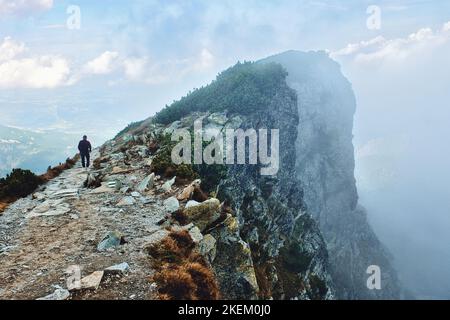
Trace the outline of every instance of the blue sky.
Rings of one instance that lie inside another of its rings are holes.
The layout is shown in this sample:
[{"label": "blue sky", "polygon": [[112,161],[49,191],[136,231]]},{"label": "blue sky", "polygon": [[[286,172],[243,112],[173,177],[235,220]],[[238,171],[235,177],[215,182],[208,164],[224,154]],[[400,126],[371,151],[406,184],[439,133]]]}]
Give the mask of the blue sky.
[{"label": "blue sky", "polygon": [[[65,116],[66,109],[94,110],[105,109],[108,124],[103,139],[128,122],[149,116],[191,89],[209,82],[218,72],[240,60],[256,60],[288,49],[338,51],[349,44],[372,39],[380,35],[388,39],[402,38],[424,27],[438,29],[449,19],[450,5],[447,1],[266,1],[257,0],[235,1],[104,1],[26,0],[0,0],[0,39],[6,47],[15,47],[17,52],[10,58],[8,69],[4,64],[3,75],[0,79],[0,106],[3,116],[0,123],[18,126],[40,128],[52,127],[76,130],[80,125]],[[378,5],[382,13],[382,26],[380,30],[369,30],[366,26],[368,5]],[[66,25],[69,15],[66,11],[70,5],[77,5],[81,11],[80,30],[69,30]],[[23,113],[38,112],[42,114],[49,113],[48,121],[33,121],[33,117],[24,120]],[[23,59],[31,59],[25,67]],[[11,61],[17,63],[11,67]]]}]

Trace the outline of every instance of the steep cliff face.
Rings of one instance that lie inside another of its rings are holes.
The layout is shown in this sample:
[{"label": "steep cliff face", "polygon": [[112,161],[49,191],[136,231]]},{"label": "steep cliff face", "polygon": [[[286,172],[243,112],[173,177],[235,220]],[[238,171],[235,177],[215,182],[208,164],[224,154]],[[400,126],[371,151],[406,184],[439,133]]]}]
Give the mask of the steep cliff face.
[{"label": "steep cliff face", "polygon": [[[262,111],[242,118],[241,129],[278,129],[280,135],[279,158],[280,168],[275,176],[260,176],[260,167],[248,165],[233,165],[229,167],[225,178],[219,187],[219,198],[225,199],[230,204],[238,219],[241,238],[249,245],[258,286],[257,297],[280,299],[326,299],[333,298],[331,280],[327,270],[327,253],[323,239],[315,223],[306,211],[301,188],[295,178],[295,163],[296,159],[295,142],[297,137],[298,115],[295,92],[284,86]],[[243,297],[235,294],[237,288],[243,287],[233,281],[223,283],[223,291],[230,292],[228,296]],[[221,252],[224,264],[230,266],[231,258],[225,254],[235,255],[231,250]]]},{"label": "steep cliff face", "polygon": [[[400,293],[398,280],[390,262],[391,257],[379,241],[368,223],[365,210],[359,205],[354,175],[354,151],[352,142],[353,118],[356,107],[355,97],[350,84],[341,72],[338,64],[330,59],[325,53],[306,53],[291,51],[262,60],[266,62],[277,62],[284,66],[289,74],[287,84],[297,92],[299,117],[298,134],[296,141],[296,175],[304,194],[304,200],[310,214],[317,220],[328,247],[332,275],[336,288],[338,298],[348,299],[399,298]],[[366,270],[371,264],[381,267],[381,290],[369,290],[366,285],[367,277]]]}]

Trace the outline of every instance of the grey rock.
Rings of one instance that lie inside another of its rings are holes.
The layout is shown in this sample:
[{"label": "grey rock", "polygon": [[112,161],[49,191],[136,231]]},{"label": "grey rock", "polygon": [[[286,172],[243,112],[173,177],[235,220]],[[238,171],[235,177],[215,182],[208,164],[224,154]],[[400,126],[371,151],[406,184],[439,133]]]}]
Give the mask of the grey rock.
[{"label": "grey rock", "polygon": [[109,267],[104,270],[107,273],[124,273],[128,271],[129,270],[129,266],[128,263],[125,262],[115,265]]},{"label": "grey rock", "polygon": [[172,213],[178,210],[180,206],[179,203],[179,201],[174,197],[170,197],[163,202],[164,211],[168,213]]},{"label": "grey rock", "polygon": [[186,217],[188,221],[192,222],[202,231],[212,224],[220,218],[220,200],[212,198],[196,205],[192,205],[184,209],[183,212]]},{"label": "grey rock", "polygon": [[72,188],[70,189],[64,189],[56,192],[51,195],[52,198],[60,199],[63,198],[74,198],[79,197],[79,189]]},{"label": "grey rock", "polygon": [[102,185],[101,186],[97,188],[92,190],[90,193],[93,194],[110,193],[114,192],[115,190],[114,188],[108,187],[107,183],[102,183]]},{"label": "grey rock", "polygon": [[203,238],[199,243],[198,246],[198,250],[201,255],[207,258],[211,264],[214,260],[216,256],[216,239],[210,234],[206,234]]},{"label": "grey rock", "polygon": [[134,204],[135,204],[135,199],[131,196],[127,196],[123,198],[117,203],[117,206],[130,206]]},{"label": "grey rock", "polygon": [[70,296],[70,292],[66,289],[60,288],[62,287],[57,286],[56,290],[51,294],[47,295],[47,296],[36,299],[37,300],[47,300],[56,301],[67,300]]},{"label": "grey rock", "polygon": [[197,226],[195,226],[191,228],[190,227],[189,231],[188,231],[194,243],[196,243],[196,244],[203,240],[203,236],[200,230]]},{"label": "grey rock", "polygon": [[142,192],[148,189],[149,189],[153,188],[155,179],[155,175],[156,174],[152,173],[146,177],[137,187],[136,190],[140,192]]},{"label": "grey rock", "polygon": [[174,177],[170,180],[169,180],[166,182],[161,186],[161,190],[165,192],[169,192],[171,190],[172,186],[175,182],[176,178],[176,176]]},{"label": "grey rock", "polygon": [[118,246],[122,243],[123,239],[123,238],[122,234],[116,231],[112,232],[109,232],[100,242],[97,247],[97,250],[101,252],[111,248],[114,248]]},{"label": "grey rock", "polygon": [[91,274],[81,279],[81,289],[88,289],[94,290],[98,289],[99,286],[102,280],[104,273],[104,271],[96,271]]}]

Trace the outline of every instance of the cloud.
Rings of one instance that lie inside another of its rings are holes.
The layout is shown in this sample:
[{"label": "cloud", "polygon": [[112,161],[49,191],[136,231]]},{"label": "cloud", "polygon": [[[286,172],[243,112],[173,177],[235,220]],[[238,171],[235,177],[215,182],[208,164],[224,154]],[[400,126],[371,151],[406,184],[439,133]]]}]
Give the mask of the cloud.
[{"label": "cloud", "polygon": [[25,15],[37,12],[47,11],[53,7],[53,0],[0,0],[0,16],[5,15]]},{"label": "cloud", "polygon": [[138,80],[142,78],[144,76],[145,70],[148,66],[148,58],[144,57],[145,58],[135,58],[131,57],[133,58],[128,58],[123,61],[124,71],[126,77],[131,80]]},{"label": "cloud", "polygon": [[9,37],[5,37],[3,41],[0,46],[0,62],[12,59],[19,55],[25,51],[25,46],[23,43],[19,43],[15,41]]},{"label": "cloud", "polygon": [[409,57],[422,54],[425,51],[441,46],[450,42],[450,21],[443,25],[440,30],[434,31],[430,28],[423,28],[403,38],[389,39],[379,36],[370,40],[349,44],[344,48],[331,52],[330,56],[335,59],[339,60],[346,59],[351,59],[358,63],[387,62],[391,61],[395,62],[406,59]]},{"label": "cloud", "polygon": [[117,52],[106,51],[96,58],[90,61],[85,65],[84,69],[85,73],[99,75],[104,75],[112,73],[116,69],[117,65],[116,62],[118,61],[119,53]]},{"label": "cloud", "polygon": [[70,73],[70,68],[69,63],[65,58],[51,55],[21,57],[27,50],[23,43],[18,43],[8,37],[3,40],[0,46],[0,88],[54,88],[66,84]]},{"label": "cloud", "polygon": [[8,61],[4,63],[0,64],[0,88],[54,88],[65,84],[70,73],[70,68],[68,62],[63,58],[52,56],[43,56],[35,58],[28,58]]},{"label": "cloud", "polygon": [[208,49],[204,48],[194,56],[188,58],[174,59],[169,59],[152,63],[151,59],[147,56],[141,57],[132,57],[123,59],[121,63],[121,67],[126,80],[145,83],[150,85],[161,84],[180,81],[190,74],[194,74],[201,73],[210,70],[215,64],[216,60],[213,54]]},{"label": "cloud", "polygon": [[129,56],[123,55],[116,51],[106,51],[94,58],[78,66],[72,66],[69,60],[65,57],[52,55],[32,55],[24,44],[16,41],[7,36],[0,44],[0,88],[56,88],[62,86],[70,86],[79,83],[81,79],[91,76],[108,76],[107,83],[111,85],[127,82],[140,83],[151,85],[157,85],[182,81],[185,77],[193,74],[197,75],[212,70],[216,61],[215,57],[206,47],[190,57],[177,59],[153,60],[147,55],[139,56]]},{"label": "cloud", "polygon": [[450,31],[450,21],[446,23],[443,25],[442,31],[444,32],[446,32]]}]

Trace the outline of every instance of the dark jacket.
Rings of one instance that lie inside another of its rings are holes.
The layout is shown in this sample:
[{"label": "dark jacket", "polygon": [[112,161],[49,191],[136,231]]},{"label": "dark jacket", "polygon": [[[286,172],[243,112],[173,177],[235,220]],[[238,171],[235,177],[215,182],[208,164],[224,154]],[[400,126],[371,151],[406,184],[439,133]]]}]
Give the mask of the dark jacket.
[{"label": "dark jacket", "polygon": [[80,152],[80,153],[85,155],[90,153],[92,150],[92,148],[90,142],[87,140],[82,140],[79,142],[78,149]]}]

